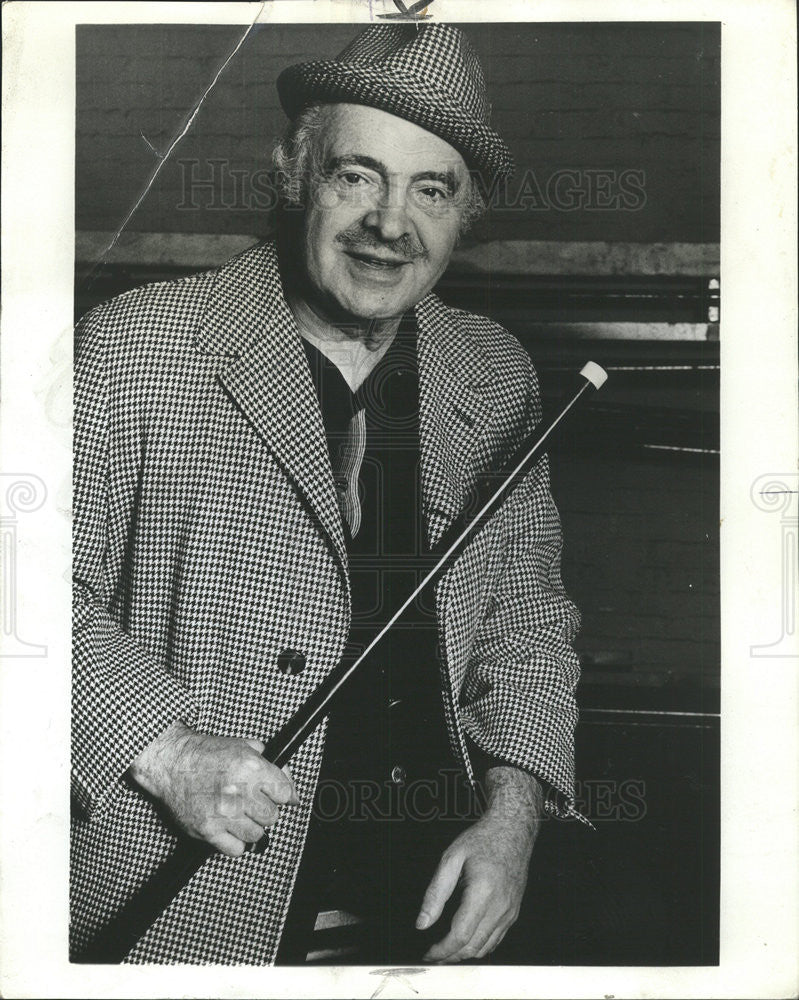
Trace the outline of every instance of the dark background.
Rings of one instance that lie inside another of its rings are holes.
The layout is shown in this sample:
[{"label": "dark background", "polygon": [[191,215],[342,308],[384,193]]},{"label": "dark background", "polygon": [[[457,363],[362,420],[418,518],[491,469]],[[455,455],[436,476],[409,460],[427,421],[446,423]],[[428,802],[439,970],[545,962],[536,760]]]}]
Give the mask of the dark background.
[{"label": "dark background", "polygon": [[[495,211],[471,233],[438,290],[446,301],[496,317],[520,338],[536,362],[547,406],[588,358],[608,366],[611,377],[586,418],[551,452],[553,489],[564,526],[563,578],[582,613],[578,790],[598,833],[558,830],[550,823],[537,849],[533,885],[555,858],[568,857],[555,906],[525,915],[507,960],[585,964],[701,964],[718,960],[718,688],[719,684],[718,419],[718,308],[720,33],[717,24],[466,24],[465,29],[481,58],[494,108],[493,124],[510,145],[518,166],[511,196],[531,170],[547,202],[547,181],[557,170],[612,171],[642,171],[645,200],[633,209],[595,207],[588,196],[574,209],[529,202]],[[273,81],[292,62],[333,56],[353,37],[353,25],[276,25],[256,28],[233,59],[125,228],[127,233],[99,267],[98,259],[142,192],[157,163],[243,32],[239,26],[82,26],[77,29],[76,312],[133,285],[216,264],[269,231],[269,215],[252,186],[284,124]],[[643,786],[644,809],[623,806],[631,782]],[[213,181],[187,196],[188,177]]]}]

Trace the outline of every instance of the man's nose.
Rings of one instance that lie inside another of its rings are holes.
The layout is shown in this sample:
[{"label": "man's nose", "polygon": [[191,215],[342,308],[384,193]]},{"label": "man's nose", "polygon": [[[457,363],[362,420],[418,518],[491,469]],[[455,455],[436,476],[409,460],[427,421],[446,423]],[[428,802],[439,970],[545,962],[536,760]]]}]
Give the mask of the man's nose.
[{"label": "man's nose", "polygon": [[378,203],[374,204],[367,212],[362,223],[385,241],[395,240],[409,234],[411,225],[407,212],[406,200],[403,194],[393,192],[384,194]]}]

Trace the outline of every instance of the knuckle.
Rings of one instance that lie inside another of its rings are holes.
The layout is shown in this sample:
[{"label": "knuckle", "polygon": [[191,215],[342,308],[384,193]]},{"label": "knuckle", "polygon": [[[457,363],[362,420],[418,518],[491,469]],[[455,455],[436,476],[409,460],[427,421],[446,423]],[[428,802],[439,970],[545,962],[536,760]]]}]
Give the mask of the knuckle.
[{"label": "knuckle", "polygon": [[240,784],[243,790],[249,797],[258,791],[262,784],[262,779],[259,770],[249,764],[240,772]]},{"label": "knuckle", "polygon": [[251,747],[245,747],[246,753],[243,753],[238,762],[238,771],[244,781],[249,785],[257,783],[263,773],[263,761]]},{"label": "knuckle", "polygon": [[231,769],[227,769],[220,777],[220,780],[217,786],[218,794],[222,800],[227,800],[234,801],[240,796],[242,788],[242,783],[240,779],[240,775],[231,771]]}]

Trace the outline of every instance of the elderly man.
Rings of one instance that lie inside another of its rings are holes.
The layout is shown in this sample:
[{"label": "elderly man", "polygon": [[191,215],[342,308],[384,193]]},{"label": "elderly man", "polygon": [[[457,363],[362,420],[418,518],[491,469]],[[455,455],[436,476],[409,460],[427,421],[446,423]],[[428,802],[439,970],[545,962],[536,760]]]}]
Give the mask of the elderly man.
[{"label": "elderly man", "polygon": [[[460,235],[481,209],[480,191],[511,171],[509,151],[491,127],[480,65],[461,31],[445,25],[368,27],[336,60],[290,67],[277,82],[291,126],[275,155],[283,192],[278,239],[239,256],[219,270],[130,292],[94,310],[81,326],[76,363],[72,954],[79,953],[172,851],[179,837],[201,838],[218,849],[126,958],[129,962],[269,963],[302,955],[305,925],[330,890],[349,902],[353,886],[389,915],[366,960],[458,961],[490,954],[516,918],[544,803],[559,816],[571,814],[577,659],[570,645],[579,622],[559,578],[560,529],[543,462],[469,547],[437,587],[435,608],[417,607],[387,646],[379,668],[367,672],[281,771],[260,756],[265,743],[351,647],[361,646],[416,582],[427,552],[467,503],[477,476],[500,465],[541,417],[537,386],[529,357],[506,331],[484,318],[447,308],[432,292]],[[390,822],[372,793],[367,823],[324,806],[321,789],[339,788],[349,808],[354,789],[406,788],[423,779],[438,833],[409,810],[400,824]],[[454,808],[442,783],[450,760],[485,791],[485,808],[474,822],[446,825]],[[267,850],[246,851],[269,830]]]}]

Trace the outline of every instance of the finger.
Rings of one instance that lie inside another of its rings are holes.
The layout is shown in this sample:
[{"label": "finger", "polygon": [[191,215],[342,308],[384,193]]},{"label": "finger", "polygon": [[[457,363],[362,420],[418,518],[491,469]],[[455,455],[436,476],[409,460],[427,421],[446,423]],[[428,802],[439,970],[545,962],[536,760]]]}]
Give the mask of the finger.
[{"label": "finger", "polygon": [[501,935],[496,942],[497,944],[512,923],[509,911],[503,905],[494,905],[488,910],[470,939],[465,946],[443,960],[448,962],[459,962],[482,958],[488,951],[489,942],[499,933]]},{"label": "finger", "polygon": [[246,816],[240,816],[227,822],[225,826],[225,831],[245,843],[257,843],[263,836],[265,827]]},{"label": "finger", "polygon": [[245,843],[240,839],[225,831],[217,831],[212,834],[204,838],[206,841],[222,853],[230,857],[239,857],[245,852]]},{"label": "finger", "polygon": [[472,944],[473,932],[453,927],[444,939],[433,945],[423,957],[424,962],[437,963],[448,963],[458,961],[464,958],[469,958],[476,954],[476,949]]},{"label": "finger", "polygon": [[265,743],[257,739],[246,739],[245,741],[249,746],[255,750],[261,755],[265,749]]},{"label": "finger", "polygon": [[266,763],[266,769],[262,773],[258,781],[258,788],[262,791],[274,802],[281,805],[300,805],[300,800],[292,779],[281,770],[273,765]]},{"label": "finger", "polygon": [[458,881],[462,869],[464,857],[456,851],[450,854],[445,852],[427,889],[416,922],[416,929],[424,930],[436,922],[439,918],[447,901],[452,894]]},{"label": "finger", "polygon": [[474,935],[487,915],[487,910],[492,888],[486,883],[479,881],[467,886],[460,904],[452,920],[450,931],[443,940],[432,946],[424,957],[426,961],[436,962],[453,960],[455,956],[467,952],[463,957],[472,957],[476,950],[472,951]]},{"label": "finger", "polygon": [[445,957],[442,961],[450,963],[472,960],[478,957],[482,949],[496,930],[502,919],[502,911],[498,909],[485,914],[478,924],[468,941],[459,949]]},{"label": "finger", "polygon": [[246,815],[261,827],[263,833],[263,828],[275,825],[280,815],[279,807],[270,799],[264,795],[259,793],[256,797],[251,797],[245,802],[244,811]]}]

